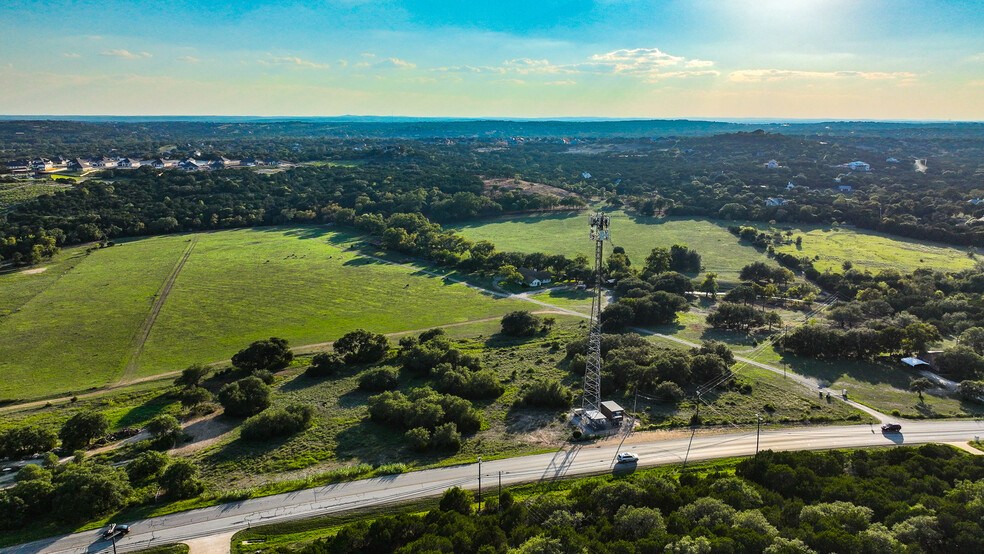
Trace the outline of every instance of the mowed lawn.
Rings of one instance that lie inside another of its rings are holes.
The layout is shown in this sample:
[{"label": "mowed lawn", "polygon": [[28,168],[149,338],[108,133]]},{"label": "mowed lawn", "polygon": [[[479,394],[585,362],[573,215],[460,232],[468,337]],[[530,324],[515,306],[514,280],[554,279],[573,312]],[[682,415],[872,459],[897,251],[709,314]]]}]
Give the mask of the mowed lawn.
[{"label": "mowed lawn", "polygon": [[[705,271],[717,272],[722,282],[736,283],[740,268],[754,261],[769,261],[766,253],[738,240],[727,229],[729,225],[745,225],[749,223],[686,217],[652,218],[616,211],[611,213],[611,245],[606,244],[606,256],[613,246],[623,246],[634,266],[642,266],[652,248],[683,244],[697,250],[702,256]],[[814,226],[792,229],[793,236],[803,235],[803,242],[801,250],[794,245],[782,246],[779,250],[803,256],[821,256],[816,265],[821,271],[827,268],[839,270],[842,263],[849,260],[859,269],[895,268],[907,272],[921,266],[956,270],[972,267],[974,263],[964,250],[939,244],[904,239],[882,234],[852,229]],[[502,251],[539,252],[572,256],[581,253],[593,257],[594,243],[588,237],[587,213],[508,217],[454,226],[469,240],[490,240]],[[765,224],[751,224],[763,230],[770,228]]]},{"label": "mowed lawn", "polygon": [[[134,378],[178,370],[191,363],[226,360],[253,340],[279,335],[298,345],[331,341],[358,327],[386,333],[496,316],[530,306],[522,301],[503,300],[405,268],[371,261],[342,249],[353,241],[353,236],[320,227],[246,229],[199,234],[194,248],[163,305],[138,360]],[[96,250],[80,261],[68,254],[53,262],[44,273],[0,275],[0,298],[16,297],[19,307],[0,319],[0,377],[0,400],[34,398],[105,385],[119,379],[157,294],[188,247],[192,235],[173,235],[130,241],[121,246]],[[45,285],[34,297],[26,298],[30,277]],[[66,272],[58,268],[72,261],[75,266]]]}]

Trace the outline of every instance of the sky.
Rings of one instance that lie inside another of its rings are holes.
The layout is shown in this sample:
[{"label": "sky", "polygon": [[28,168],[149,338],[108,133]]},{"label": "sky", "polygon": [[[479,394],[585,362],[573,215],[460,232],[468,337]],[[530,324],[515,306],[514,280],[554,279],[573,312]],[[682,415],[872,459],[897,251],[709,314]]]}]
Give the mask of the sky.
[{"label": "sky", "polygon": [[303,2],[152,0],[120,1],[0,0],[0,115],[194,115],[315,116],[360,115],[442,117],[545,118],[549,117],[855,119],[984,121],[984,0],[959,1],[909,0],[522,0],[422,0],[418,1],[310,0]]}]

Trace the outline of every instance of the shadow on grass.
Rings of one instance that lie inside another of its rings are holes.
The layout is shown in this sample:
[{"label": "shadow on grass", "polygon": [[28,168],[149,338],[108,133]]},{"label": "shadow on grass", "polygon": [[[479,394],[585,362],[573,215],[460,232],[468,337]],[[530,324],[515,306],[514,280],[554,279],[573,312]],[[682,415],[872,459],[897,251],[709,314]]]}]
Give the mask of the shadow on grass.
[{"label": "shadow on grass", "polygon": [[177,401],[170,397],[170,393],[164,393],[155,396],[143,403],[130,409],[117,421],[113,428],[118,429],[129,427],[136,427],[140,426],[159,414],[169,405]]},{"label": "shadow on grass", "polygon": [[534,225],[546,221],[562,221],[574,218],[584,217],[581,213],[561,212],[551,212],[553,213],[516,216],[497,217],[481,219],[465,223],[455,224],[448,227],[460,230],[484,227],[490,223],[518,223]]},{"label": "shadow on grass", "polygon": [[834,383],[844,377],[850,378],[859,382],[875,385],[886,384],[904,390],[908,388],[909,381],[914,377],[901,369],[894,369],[886,364],[874,362],[869,363],[850,360],[821,360],[797,356],[787,353],[780,353],[781,361],[800,374],[817,379],[828,385]]},{"label": "shadow on grass", "polygon": [[397,461],[403,462],[414,461],[429,463],[441,459],[441,454],[430,457],[412,452],[407,445],[403,430],[384,426],[367,420],[362,420],[358,424],[352,425],[338,432],[335,436],[336,446],[335,450],[336,456],[340,461],[355,458],[362,462],[379,464]]}]

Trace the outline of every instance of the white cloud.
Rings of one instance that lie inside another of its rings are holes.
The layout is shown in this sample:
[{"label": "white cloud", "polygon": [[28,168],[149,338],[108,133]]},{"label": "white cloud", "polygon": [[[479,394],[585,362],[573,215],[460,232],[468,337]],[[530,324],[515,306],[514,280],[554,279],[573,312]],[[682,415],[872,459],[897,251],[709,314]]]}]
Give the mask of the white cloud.
[{"label": "white cloud", "polygon": [[557,65],[552,65],[547,59],[537,60],[526,58],[519,58],[503,62],[503,68],[523,75],[535,73],[569,73],[573,71],[568,67]]},{"label": "white cloud", "polygon": [[177,60],[192,63],[198,63],[202,61],[198,58],[191,56],[181,56],[177,58]]},{"label": "white cloud", "polygon": [[306,60],[296,57],[269,57],[271,58],[258,60],[260,64],[271,66],[294,66],[318,69],[329,69],[330,65],[326,64],[322,64]]},{"label": "white cloud", "polygon": [[893,80],[897,79],[906,81],[916,78],[916,74],[908,72],[896,72],[892,73],[884,72],[840,71],[824,72],[775,69],[750,69],[731,72],[728,78],[734,82],[759,82],[776,81],[792,79],[811,79],[815,80],[834,79],[847,79],[856,78],[868,80]]},{"label": "white cloud", "polygon": [[559,86],[575,85],[578,83],[572,80],[561,80],[557,81],[553,81],[545,82],[544,85]]},{"label": "white cloud", "polygon": [[369,67],[371,65],[367,62],[359,62],[355,64],[354,63],[354,67],[359,68]]},{"label": "white cloud", "polygon": [[712,61],[696,59],[693,59],[686,62],[684,66],[687,68],[708,67],[713,66],[714,62]]},{"label": "white cloud", "polygon": [[478,73],[483,72],[483,68],[472,66],[466,65],[461,66],[452,66],[440,67],[431,69],[431,71],[451,73]]},{"label": "white cloud", "polygon": [[493,82],[508,84],[525,85],[526,81],[519,79],[508,78],[510,79],[500,79]]},{"label": "white cloud", "polygon": [[[586,71],[630,75],[650,80],[659,79],[668,68],[681,67],[685,69],[694,69],[705,68],[715,65],[712,61],[673,55],[664,52],[658,48],[637,48],[633,49],[621,49],[605,53],[592,55],[589,62],[577,66]],[[672,73],[674,77],[682,77],[686,76],[687,71],[678,70]],[[692,72],[696,75],[709,75],[705,70]]]},{"label": "white cloud", "polygon": [[369,58],[375,57],[375,54],[373,53],[361,53],[361,56]]},{"label": "white cloud", "polygon": [[125,49],[115,49],[101,52],[100,54],[104,56],[125,58],[126,59],[139,59],[152,57],[152,54],[146,52],[132,53]]},{"label": "white cloud", "polygon": [[63,53],[62,56],[68,58],[79,58],[83,57],[80,54],[76,53]]},{"label": "white cloud", "polygon": [[703,70],[701,71],[684,71],[662,72],[654,74],[645,80],[645,82],[653,83],[665,79],[679,79],[697,77],[718,77],[721,73],[716,70]]},{"label": "white cloud", "polygon": [[396,58],[389,58],[373,65],[374,67],[385,68],[404,69],[402,70],[416,68],[416,64],[412,63]]}]

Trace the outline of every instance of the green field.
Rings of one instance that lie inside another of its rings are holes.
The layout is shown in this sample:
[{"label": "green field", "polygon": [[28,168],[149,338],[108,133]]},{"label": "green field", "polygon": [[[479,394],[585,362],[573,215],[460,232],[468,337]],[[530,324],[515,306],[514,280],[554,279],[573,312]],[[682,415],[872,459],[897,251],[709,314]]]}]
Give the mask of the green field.
[{"label": "green field", "polygon": [[[606,253],[611,253],[611,246],[623,246],[634,266],[642,266],[652,248],[683,244],[696,249],[702,256],[705,270],[718,273],[722,281],[735,283],[740,268],[754,261],[767,261],[767,254],[739,240],[726,229],[737,222],[686,217],[652,218],[616,211],[611,213],[611,245],[606,245]],[[906,273],[920,266],[956,270],[972,267],[974,263],[964,250],[935,243],[921,242],[860,230],[814,226],[792,228],[793,235],[803,235],[802,251],[794,245],[783,246],[778,249],[799,255],[821,256],[816,263],[817,269],[838,268],[848,259],[859,269],[895,268]],[[583,214],[552,214],[548,215],[509,217],[454,226],[469,240],[490,240],[499,250],[572,255],[580,253],[593,257],[593,243],[588,237],[587,216]],[[768,225],[755,225],[764,230]]]},{"label": "green field", "polygon": [[[67,251],[50,262],[43,273],[0,275],[0,334],[5,338],[0,349],[0,400],[36,398],[100,386],[120,380],[131,356],[140,353],[128,378],[178,370],[193,362],[223,361],[253,340],[281,335],[294,346],[329,341],[357,327],[387,333],[496,316],[525,306],[523,302],[497,299],[420,272],[377,262],[343,251],[356,237],[322,227],[248,229],[188,235],[170,235],[130,241],[112,248]],[[192,244],[194,245],[140,350],[141,331],[169,276]]]},{"label": "green field", "polygon": [[64,190],[69,187],[63,184],[56,184],[49,182],[40,183],[35,181],[28,182],[0,183],[0,213],[4,213],[10,210],[17,205],[26,201],[45,194],[51,194],[60,190]]}]

